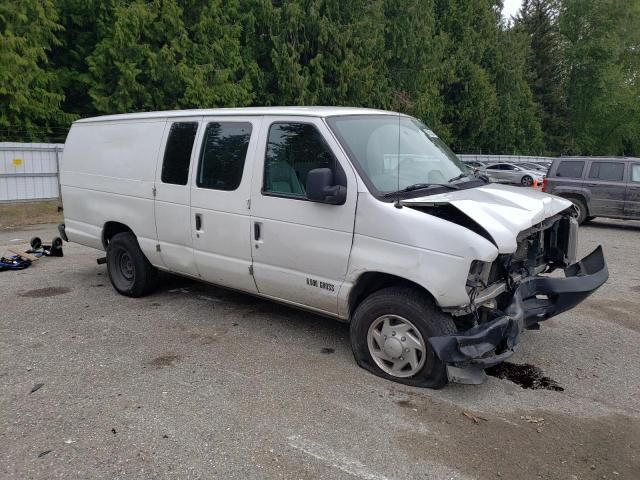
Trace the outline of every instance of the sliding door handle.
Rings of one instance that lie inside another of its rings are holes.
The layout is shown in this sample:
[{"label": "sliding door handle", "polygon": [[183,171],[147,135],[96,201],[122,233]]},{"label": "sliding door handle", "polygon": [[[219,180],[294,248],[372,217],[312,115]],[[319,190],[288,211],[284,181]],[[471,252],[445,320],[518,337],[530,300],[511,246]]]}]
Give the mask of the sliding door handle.
[{"label": "sliding door handle", "polygon": [[196,231],[201,231],[202,229],[202,218],[201,214],[195,214],[195,227]]},{"label": "sliding door handle", "polygon": [[262,237],[261,232],[261,223],[255,222],[254,223],[254,240],[256,241],[260,241]]}]

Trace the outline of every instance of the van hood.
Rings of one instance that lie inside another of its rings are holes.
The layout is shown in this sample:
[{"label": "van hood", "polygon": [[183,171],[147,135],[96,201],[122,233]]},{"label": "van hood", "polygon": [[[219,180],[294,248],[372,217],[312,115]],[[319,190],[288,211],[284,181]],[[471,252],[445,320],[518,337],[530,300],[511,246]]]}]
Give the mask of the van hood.
[{"label": "van hood", "polygon": [[[453,206],[475,222],[489,234],[498,248],[500,253],[514,253],[517,248],[517,237],[519,233],[568,208],[572,205],[570,201],[525,187],[513,187],[495,184],[489,184],[484,186],[422,197],[403,200],[401,204],[407,207],[413,207],[429,213],[428,207]],[[439,214],[438,217],[448,220],[446,215]]]}]

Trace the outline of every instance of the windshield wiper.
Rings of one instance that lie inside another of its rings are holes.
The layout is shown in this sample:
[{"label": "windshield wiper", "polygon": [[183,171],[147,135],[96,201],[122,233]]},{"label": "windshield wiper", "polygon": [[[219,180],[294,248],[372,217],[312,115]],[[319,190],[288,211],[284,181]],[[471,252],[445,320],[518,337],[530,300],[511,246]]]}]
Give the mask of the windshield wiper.
[{"label": "windshield wiper", "polygon": [[408,192],[416,190],[424,189],[428,189],[434,187],[443,187],[447,189],[454,190],[459,190],[458,186],[450,184],[434,183],[416,183],[394,192],[385,193],[384,197],[389,197],[401,193]]},{"label": "windshield wiper", "polygon": [[469,174],[465,173],[461,173],[461,174],[448,180],[448,183],[452,183],[453,182],[469,176]]}]

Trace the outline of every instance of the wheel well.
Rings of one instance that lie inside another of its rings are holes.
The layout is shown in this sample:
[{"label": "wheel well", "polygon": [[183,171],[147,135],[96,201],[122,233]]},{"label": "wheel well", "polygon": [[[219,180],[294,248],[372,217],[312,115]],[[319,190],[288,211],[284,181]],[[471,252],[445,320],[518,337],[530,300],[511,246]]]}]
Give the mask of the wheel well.
[{"label": "wheel well", "polygon": [[563,198],[569,199],[573,199],[572,198],[579,200],[584,204],[586,211],[586,216],[588,216],[589,212],[589,206],[587,201],[583,194],[575,193],[561,193],[557,195]]},{"label": "wheel well", "polygon": [[352,315],[355,310],[363,300],[373,293],[384,288],[395,286],[404,286],[418,290],[427,295],[432,299],[434,299],[430,292],[420,285],[404,278],[395,275],[379,272],[366,272],[361,275],[354,286],[351,290],[348,301],[349,307],[349,314]]},{"label": "wheel well", "polygon": [[102,235],[102,242],[105,249],[106,250],[110,240],[115,234],[127,232],[134,233],[128,226],[119,222],[110,221],[104,224]]}]

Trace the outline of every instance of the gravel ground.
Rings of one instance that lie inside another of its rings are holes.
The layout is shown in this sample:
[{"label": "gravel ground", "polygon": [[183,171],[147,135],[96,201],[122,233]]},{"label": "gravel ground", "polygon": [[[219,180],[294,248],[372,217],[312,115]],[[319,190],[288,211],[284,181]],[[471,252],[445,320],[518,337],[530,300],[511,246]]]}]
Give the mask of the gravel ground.
[{"label": "gravel ground", "polygon": [[[0,315],[0,477],[4,479],[51,478],[225,478],[466,479],[640,479],[640,249],[640,223],[597,220],[580,231],[582,255],[603,244],[611,275],[609,282],[578,308],[546,322],[540,331],[528,332],[512,362],[535,365],[565,390],[524,389],[506,379],[491,378],[482,386],[454,385],[439,391],[416,389],[382,380],[358,368],[351,355],[347,325],[241,294],[176,277],[165,276],[157,293],[139,300],[118,296],[108,282],[105,267],[95,264],[102,252],[65,243],[65,258],[43,258],[25,271],[0,273],[3,302]],[[48,239],[56,233],[53,225],[0,231],[0,247],[25,244],[36,234]]]}]

